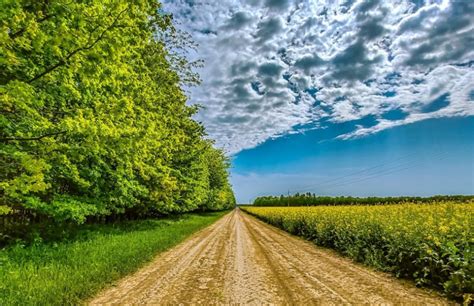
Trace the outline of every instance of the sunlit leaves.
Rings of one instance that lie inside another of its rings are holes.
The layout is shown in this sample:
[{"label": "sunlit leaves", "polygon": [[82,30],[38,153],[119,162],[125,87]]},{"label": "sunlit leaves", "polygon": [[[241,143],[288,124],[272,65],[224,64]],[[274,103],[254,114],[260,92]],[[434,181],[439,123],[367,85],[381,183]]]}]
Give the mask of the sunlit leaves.
[{"label": "sunlit leaves", "polygon": [[171,63],[169,59],[178,57],[173,51],[180,43],[183,48],[188,41],[179,39],[167,15],[159,11],[159,4],[153,0],[57,1],[7,1],[2,3],[0,31],[1,38],[0,73],[0,169],[0,204],[49,215],[61,220],[74,220],[82,223],[88,215],[127,213],[139,214],[182,212],[202,208],[215,209],[234,204],[232,191],[227,180],[227,163],[221,152],[215,149],[205,140],[203,127],[190,118],[196,109],[186,105],[186,98],[179,84],[197,78],[190,69],[193,65],[182,58]]}]

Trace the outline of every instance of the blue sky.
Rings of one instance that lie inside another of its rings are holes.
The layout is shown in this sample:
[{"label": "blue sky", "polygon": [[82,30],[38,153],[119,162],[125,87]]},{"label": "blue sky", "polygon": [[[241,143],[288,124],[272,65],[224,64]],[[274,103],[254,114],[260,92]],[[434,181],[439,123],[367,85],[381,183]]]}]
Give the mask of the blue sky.
[{"label": "blue sky", "polygon": [[233,158],[232,179],[238,200],[243,203],[258,195],[302,190],[327,194],[376,195],[426,195],[448,193],[473,193],[473,140],[474,88],[474,1],[418,0],[345,0],[337,1],[305,0],[164,0],[164,10],[173,13],[177,27],[189,33],[198,46],[187,54],[190,60],[204,59],[204,66],[198,70],[202,79],[202,85],[188,89],[189,103],[204,106],[195,119],[203,123],[210,137]]},{"label": "blue sky", "polygon": [[432,119],[398,127],[360,138],[347,140],[335,139],[336,135],[346,132],[351,127],[335,125],[323,130],[319,129],[307,131],[303,134],[293,134],[270,140],[252,149],[242,151],[233,157],[232,181],[240,203],[246,203],[261,195],[302,192],[313,192],[323,195],[342,195],[365,196],[408,195],[427,196],[439,194],[474,194],[474,116],[452,118]]}]

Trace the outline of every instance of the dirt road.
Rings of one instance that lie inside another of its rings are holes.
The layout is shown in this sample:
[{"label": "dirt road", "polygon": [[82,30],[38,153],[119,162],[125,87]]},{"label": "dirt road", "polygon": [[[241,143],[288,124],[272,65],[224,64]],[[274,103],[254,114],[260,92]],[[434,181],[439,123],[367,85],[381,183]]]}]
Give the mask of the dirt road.
[{"label": "dirt road", "polygon": [[337,255],[330,251],[318,248],[309,243],[263,223],[238,210],[234,210],[211,226],[199,232],[173,249],[159,255],[155,260],[135,274],[121,280],[117,285],[103,292],[93,300],[90,304],[138,304],[142,303],[165,304],[189,303],[194,304],[228,303],[251,304],[315,304],[368,303],[385,304],[402,303],[447,304],[446,300],[382,273],[374,272]]}]

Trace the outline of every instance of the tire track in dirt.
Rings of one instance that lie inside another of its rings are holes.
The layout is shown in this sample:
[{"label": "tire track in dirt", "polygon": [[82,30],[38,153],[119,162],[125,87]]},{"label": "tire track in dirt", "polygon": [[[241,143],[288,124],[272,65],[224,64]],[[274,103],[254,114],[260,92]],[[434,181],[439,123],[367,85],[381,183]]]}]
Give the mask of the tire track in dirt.
[{"label": "tire track in dirt", "polygon": [[416,302],[424,304],[438,304],[449,303],[442,300],[435,294],[431,294],[426,291],[415,287],[410,283],[401,281],[389,275],[371,270],[338,255],[334,252],[316,247],[312,244],[266,224],[250,216],[245,221],[249,223],[249,227],[258,231],[258,237],[263,240],[265,245],[276,261],[285,266],[293,274],[300,275],[301,286],[314,288],[321,284],[341,299],[337,301],[334,297],[328,301],[323,299],[317,302],[357,303],[355,304],[366,303],[374,304],[411,303]]},{"label": "tire track in dirt", "polygon": [[197,233],[176,247],[159,255],[150,263],[136,273],[121,280],[117,285],[102,292],[88,303],[95,305],[102,304],[241,304],[358,304],[362,303],[381,304],[450,304],[450,302],[436,294],[415,287],[409,283],[400,281],[389,275],[368,269],[330,251],[316,247],[310,243],[266,224],[236,209],[209,227]]}]

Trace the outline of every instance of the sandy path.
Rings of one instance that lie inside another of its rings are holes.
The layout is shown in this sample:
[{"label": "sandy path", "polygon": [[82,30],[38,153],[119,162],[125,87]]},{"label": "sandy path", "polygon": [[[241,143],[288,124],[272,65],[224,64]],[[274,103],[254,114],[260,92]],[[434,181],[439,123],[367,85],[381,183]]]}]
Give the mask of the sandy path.
[{"label": "sandy path", "polygon": [[200,304],[230,303],[235,304],[346,304],[351,303],[392,304],[396,303],[447,304],[446,300],[382,273],[372,271],[337,255],[330,251],[318,248],[309,243],[261,222],[237,209],[176,247],[160,255],[151,263],[136,273],[121,280],[117,285],[103,292],[89,303],[94,304],[175,304],[179,303]]}]

